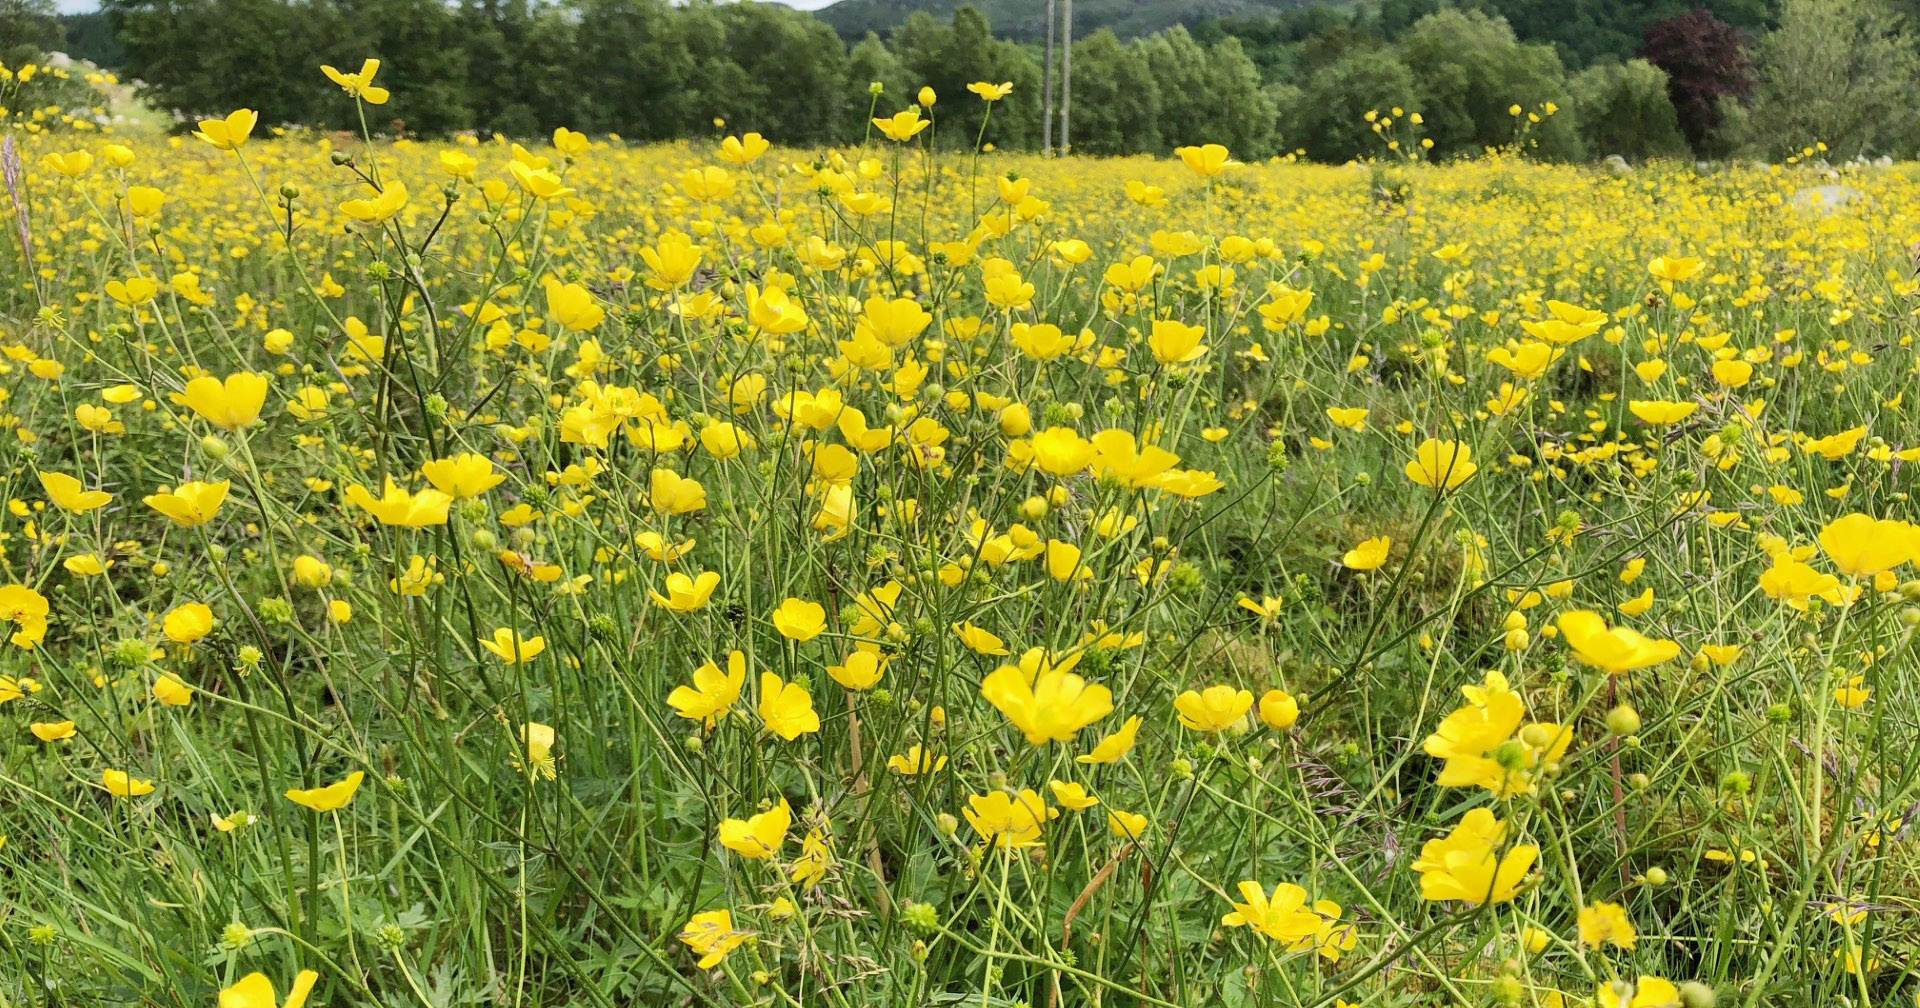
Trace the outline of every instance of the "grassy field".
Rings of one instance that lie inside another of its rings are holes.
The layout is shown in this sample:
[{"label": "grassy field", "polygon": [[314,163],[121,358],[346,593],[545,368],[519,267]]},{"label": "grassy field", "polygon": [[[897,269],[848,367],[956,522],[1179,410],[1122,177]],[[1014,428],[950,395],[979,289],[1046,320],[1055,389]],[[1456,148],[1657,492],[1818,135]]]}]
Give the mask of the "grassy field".
[{"label": "grassy field", "polygon": [[767,151],[756,141],[638,148],[562,132],[548,146],[280,136],[242,115],[182,137],[19,134],[4,262],[0,564],[0,1005],[762,1006],[1743,1006],[1911,1004],[1920,985],[1915,560],[1912,506],[1916,178],[1910,166],[1850,174],[1845,206],[1809,207],[1814,166],[1716,171],[1656,165],[1622,176],[1498,155],[1459,165],[1236,165],[1203,148],[1172,162],[937,153],[894,118],[857,151]]}]

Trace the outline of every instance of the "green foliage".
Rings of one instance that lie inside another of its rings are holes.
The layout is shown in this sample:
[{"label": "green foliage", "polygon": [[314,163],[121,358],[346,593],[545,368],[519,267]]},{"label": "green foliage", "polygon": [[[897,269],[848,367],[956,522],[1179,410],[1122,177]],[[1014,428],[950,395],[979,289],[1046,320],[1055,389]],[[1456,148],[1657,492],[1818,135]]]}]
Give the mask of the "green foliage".
[{"label": "green foliage", "polygon": [[[870,32],[885,34],[918,12],[945,19],[965,6],[974,6],[1007,37],[1030,42],[1045,37],[1045,3],[1038,0],[842,0],[819,11],[818,16],[851,42]],[[1120,39],[1144,36],[1206,16],[1272,17],[1328,0],[1208,0],[1204,5],[1188,0],[1074,0],[1076,33],[1091,33],[1103,27],[1111,29]]]},{"label": "green foliage", "polygon": [[1159,87],[1145,56],[1138,48],[1123,45],[1111,31],[1104,29],[1074,43],[1074,91],[1071,141],[1076,152],[1101,155],[1117,155],[1163,149],[1159,125],[1163,114]]},{"label": "green foliage", "polygon": [[[890,36],[889,42],[913,87],[931,86],[943,105],[938,110],[941,142],[954,147],[971,147],[980,133],[986,106],[965,90],[972,82],[1014,82],[1014,92],[994,107],[985,141],[1004,147],[1037,147],[1040,132],[1039,65],[1023,47],[994,37],[989,21],[974,7],[963,6],[945,26],[923,13],[910,18]],[[892,114],[914,97],[909,94],[882,99],[881,114]]]},{"label": "green foliage", "polygon": [[1847,158],[1863,155],[1912,155],[1920,143],[1920,114],[1913,100],[1913,81],[1920,76],[1920,48],[1900,16],[1885,0],[1786,0],[1779,28],[1759,42],[1757,56],[1759,83],[1743,139],[1757,154],[1784,156],[1823,141],[1832,157]]},{"label": "green foliage", "polygon": [[1162,145],[1169,147],[1220,142],[1242,156],[1260,157],[1272,152],[1277,111],[1262,88],[1257,69],[1234,37],[1225,39],[1207,51],[1182,27],[1177,26],[1161,34],[1136,43],[1160,89]]},{"label": "green foliage", "polygon": [[[969,146],[987,123],[986,141],[1010,149],[1037,147],[1042,135],[1041,50],[1009,39],[1033,36],[1039,14],[987,0],[977,6],[922,0],[835,7],[822,19],[778,4],[656,0],[424,0],[107,0],[131,76],[146,82],[146,99],[187,119],[249,106],[267,121],[352,129],[359,124],[322,76],[284,71],[377,56],[396,102],[370,111],[376,131],[442,135],[465,129],[528,138],[562,126],[643,141],[708,136],[721,124],[790,145],[841,144],[868,135],[870,115],[897,112],[925,85],[939,96],[929,143]],[[1608,62],[1582,80],[1578,102],[1554,46],[1526,40],[1544,24],[1539,10],[1514,0],[1387,0],[1375,6],[1302,5],[1292,0],[1244,0],[1212,8],[1192,31],[1180,23],[1128,43],[1113,19],[1149,18],[1156,6],[1076,2],[1071,114],[1073,148],[1094,154],[1167,153],[1180,144],[1223,143],[1244,159],[1295,149],[1332,162],[1381,152],[1364,113],[1398,107],[1423,114],[1435,157],[1459,156],[1516,144],[1549,159],[1573,159],[1586,150],[1642,156],[1670,149],[1669,117],[1647,89],[1648,71]],[[1584,0],[1569,10],[1620,27],[1655,9]],[[842,43],[850,11],[883,9],[890,31]],[[974,81],[1013,82],[1013,93],[989,110],[965,89]],[[1507,113],[1516,104],[1533,114],[1551,103],[1562,110],[1534,121]],[[1761,10],[1766,0],[1727,0],[1730,14]],[[1503,18],[1509,11],[1531,27],[1519,33]]]},{"label": "green foliage", "polygon": [[1667,96],[1667,75],[1644,59],[1625,62],[1594,65],[1574,76],[1569,83],[1574,115],[1588,154],[1595,157],[1614,155],[1638,159],[1686,154],[1687,144],[1679,129],[1674,107]]},{"label": "green foliage", "polygon": [[1303,150],[1309,158],[1324,161],[1342,161],[1378,147],[1365,116],[1370,111],[1385,111],[1394,107],[1417,108],[1419,104],[1413,74],[1391,48],[1379,47],[1354,51],[1308,77],[1296,101],[1282,113],[1281,142],[1286,148]]},{"label": "green foliage", "polygon": [[50,0],[0,0],[0,60],[11,66],[30,61],[42,53],[57,46],[63,36],[54,3]]},{"label": "green foliage", "polygon": [[121,66],[125,58],[125,51],[113,29],[109,15],[99,10],[82,13],[61,15],[59,20],[64,38],[63,50],[75,58],[88,61],[102,68],[111,69]]},{"label": "green foliage", "polygon": [[[1521,122],[1508,111],[1515,104],[1526,110],[1542,109],[1550,102],[1564,108],[1569,102],[1561,60],[1549,46],[1519,43],[1507,23],[1476,11],[1444,10],[1420,20],[1398,41],[1398,54],[1420,84],[1421,100],[1417,103],[1437,155],[1470,155],[1516,142]],[[1546,115],[1528,137],[1533,149],[1547,158],[1564,159],[1579,157],[1579,140],[1570,119]]]}]

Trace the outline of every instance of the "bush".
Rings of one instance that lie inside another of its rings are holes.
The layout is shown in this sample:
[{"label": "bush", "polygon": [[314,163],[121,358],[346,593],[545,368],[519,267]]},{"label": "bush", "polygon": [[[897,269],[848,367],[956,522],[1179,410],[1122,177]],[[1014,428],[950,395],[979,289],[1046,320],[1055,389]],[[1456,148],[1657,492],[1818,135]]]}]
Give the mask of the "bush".
[{"label": "bush", "polygon": [[1637,59],[1623,63],[1600,64],[1584,70],[1569,82],[1576,122],[1589,156],[1617,155],[1635,159],[1682,155],[1688,150],[1685,139],[1681,134],[1673,105],[1668,97],[1666,74],[1646,61]]}]

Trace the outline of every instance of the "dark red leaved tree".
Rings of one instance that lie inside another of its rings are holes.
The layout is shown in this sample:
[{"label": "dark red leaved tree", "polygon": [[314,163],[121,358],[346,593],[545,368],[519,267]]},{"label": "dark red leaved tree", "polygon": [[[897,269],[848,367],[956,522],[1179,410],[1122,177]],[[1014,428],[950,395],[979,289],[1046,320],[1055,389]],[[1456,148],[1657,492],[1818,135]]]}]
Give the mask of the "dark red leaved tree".
[{"label": "dark red leaved tree", "polygon": [[1722,20],[1702,6],[1685,13],[1655,22],[1647,28],[1638,55],[1667,72],[1669,97],[1675,108],[1680,128],[1690,144],[1698,151],[1720,118],[1719,103],[1722,98],[1749,99],[1755,85],[1752,60],[1745,31]]}]

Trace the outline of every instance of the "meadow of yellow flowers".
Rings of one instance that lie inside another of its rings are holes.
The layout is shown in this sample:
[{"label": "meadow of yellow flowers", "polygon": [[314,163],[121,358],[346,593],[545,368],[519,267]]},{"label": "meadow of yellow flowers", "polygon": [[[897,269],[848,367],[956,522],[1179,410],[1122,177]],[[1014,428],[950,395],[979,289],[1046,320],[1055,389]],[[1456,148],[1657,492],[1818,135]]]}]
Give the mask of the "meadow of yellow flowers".
[{"label": "meadow of yellow flowers", "polygon": [[[171,139],[23,129],[0,144],[10,205],[0,409],[7,515],[0,569],[0,1004],[511,1006],[1744,1006],[1912,1004],[1920,984],[1919,762],[1920,531],[1911,518],[1917,180],[1907,167],[1851,173],[1843,205],[1803,198],[1815,166],[1606,173],[1497,155],[1451,166],[1238,164],[1221,147],[1183,148],[1180,161],[1045,159],[935,146],[941,107],[1005,96],[989,82],[894,113],[886,95],[862,149],[779,151],[750,131],[698,146],[636,147],[562,130],[540,145],[277,135],[244,109]],[[354,102],[385,103],[372,65],[326,73]]]}]

